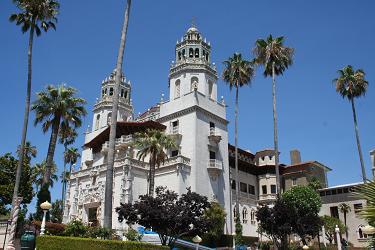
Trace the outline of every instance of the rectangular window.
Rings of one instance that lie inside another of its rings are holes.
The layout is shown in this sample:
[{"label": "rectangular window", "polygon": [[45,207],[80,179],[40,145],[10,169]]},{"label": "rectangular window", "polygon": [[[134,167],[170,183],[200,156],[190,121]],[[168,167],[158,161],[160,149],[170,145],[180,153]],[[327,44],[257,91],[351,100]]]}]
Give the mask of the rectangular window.
[{"label": "rectangular window", "polygon": [[271,185],[271,193],[274,194],[276,193],[276,185]]},{"label": "rectangular window", "polygon": [[210,151],[210,159],[212,160],[216,159],[216,153],[214,151]]},{"label": "rectangular window", "polygon": [[255,195],[255,186],[252,185],[248,185],[248,189],[250,194]]},{"label": "rectangular window", "polygon": [[232,180],[231,185],[232,189],[235,190],[236,188],[236,181],[234,180]]},{"label": "rectangular window", "polygon": [[331,217],[339,218],[338,207],[336,206],[332,206],[334,207],[330,207],[330,211]]},{"label": "rectangular window", "polygon": [[338,190],[334,189],[332,191],[332,195],[336,195],[337,191]]},{"label": "rectangular window", "polygon": [[344,193],[343,192],[343,190],[341,189],[337,189],[337,193],[340,194]]},{"label": "rectangular window", "polygon": [[240,182],[240,191],[243,192],[247,193],[247,184],[245,183]]},{"label": "rectangular window", "polygon": [[293,178],[292,181],[292,186],[296,186],[297,184],[297,178]]},{"label": "rectangular window", "polygon": [[179,156],[178,155],[178,150],[172,150],[171,153],[171,157]]},{"label": "rectangular window", "polygon": [[215,128],[215,123],[211,122],[210,123],[210,128]]},{"label": "rectangular window", "polygon": [[267,194],[267,186],[266,185],[262,185],[262,194]]},{"label": "rectangular window", "polygon": [[172,127],[175,127],[173,128],[178,127],[178,120],[172,122]]},{"label": "rectangular window", "polygon": [[357,203],[359,204],[354,204],[354,211],[356,214],[360,212],[361,211],[363,207],[362,203]]},{"label": "rectangular window", "polygon": [[324,191],[320,191],[320,196],[325,196],[325,192]]}]

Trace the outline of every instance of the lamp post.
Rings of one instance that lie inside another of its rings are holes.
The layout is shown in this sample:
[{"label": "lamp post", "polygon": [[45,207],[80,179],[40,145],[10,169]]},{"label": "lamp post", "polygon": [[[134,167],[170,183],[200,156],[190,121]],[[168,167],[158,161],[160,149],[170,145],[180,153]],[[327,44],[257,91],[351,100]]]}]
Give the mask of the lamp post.
[{"label": "lamp post", "polygon": [[40,206],[40,207],[43,211],[43,218],[41,226],[41,231],[40,235],[44,235],[45,229],[46,217],[46,213],[47,213],[50,208],[51,210],[52,205],[47,201],[43,202]]},{"label": "lamp post", "polygon": [[195,243],[196,243],[196,250],[200,249],[199,248],[199,244],[202,240],[202,238],[197,235],[191,240]]},{"label": "lamp post", "polygon": [[335,230],[336,234],[337,248],[339,250],[341,250],[341,246],[340,235],[340,227],[339,229],[338,225],[336,225]]}]

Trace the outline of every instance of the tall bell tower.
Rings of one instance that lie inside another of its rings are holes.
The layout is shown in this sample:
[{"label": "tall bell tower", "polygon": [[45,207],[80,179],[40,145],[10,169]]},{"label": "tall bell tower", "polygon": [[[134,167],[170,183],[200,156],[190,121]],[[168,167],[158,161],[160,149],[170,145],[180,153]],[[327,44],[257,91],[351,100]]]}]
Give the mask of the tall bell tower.
[{"label": "tall bell tower", "polygon": [[171,152],[170,158],[176,157],[176,172],[165,172],[161,169],[155,178],[156,185],[166,185],[179,193],[185,193],[188,186],[193,191],[205,196],[220,203],[229,215],[230,207],[230,195],[228,153],[228,138],[226,114],[226,107],[223,100],[217,100],[217,82],[218,76],[215,64],[211,62],[211,45],[201,34],[196,27],[192,26],[186,32],[182,39],[177,42],[175,49],[175,59],[170,66],[169,77],[169,101],[160,103],[160,118],[157,120],[167,127],[166,132],[175,137],[179,147]]},{"label": "tall bell tower", "polygon": [[[115,86],[115,80],[116,68],[111,74],[102,81],[101,88],[101,93],[100,98],[98,98],[94,106],[93,113],[92,132],[98,131],[105,127],[110,123],[113,103],[113,98]],[[131,98],[131,85],[129,80],[128,82],[122,72],[119,94],[118,120],[119,121],[127,121],[132,119],[133,111],[132,103]]]}]

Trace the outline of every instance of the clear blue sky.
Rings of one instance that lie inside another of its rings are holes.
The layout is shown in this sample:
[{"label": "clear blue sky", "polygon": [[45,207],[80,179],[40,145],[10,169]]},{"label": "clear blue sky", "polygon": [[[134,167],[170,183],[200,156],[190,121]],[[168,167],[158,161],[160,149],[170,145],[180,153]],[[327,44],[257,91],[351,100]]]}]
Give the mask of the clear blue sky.
[{"label": "clear blue sky", "polygon": [[[124,70],[133,87],[132,94],[136,113],[141,112],[159,100],[161,93],[168,94],[168,69],[174,55],[174,46],[190,25],[192,17],[195,17],[198,29],[212,43],[212,60],[217,64],[221,75],[223,61],[236,52],[241,52],[246,58],[252,58],[251,50],[257,38],[263,38],[271,33],[276,36],[285,36],[287,45],[295,48],[294,64],[282,77],[277,77],[278,91],[278,109],[281,162],[289,163],[289,150],[297,148],[301,151],[303,160],[317,160],[334,169],[329,175],[330,185],[360,181],[360,168],[354,133],[351,105],[337,94],[331,82],[338,69],[348,64],[365,69],[370,84],[367,95],[356,102],[362,146],[368,175],[370,175],[370,162],[369,151],[375,148],[374,128],[375,120],[374,110],[375,106],[375,34],[374,1],[349,1],[345,0],[327,1],[244,1],[147,1],[133,0],[124,65]],[[87,109],[91,111],[93,104],[100,93],[100,82],[114,69],[118,48],[125,1],[112,1],[86,0],[82,1],[62,1],[57,31],[51,31],[36,39],[34,43],[33,74],[33,95],[49,83],[57,84],[64,82],[78,89],[80,95],[88,101]],[[20,141],[24,105],[27,63],[27,35],[22,35],[20,28],[8,22],[8,16],[16,11],[10,0],[1,0],[0,5],[0,30],[1,34],[0,61],[1,82],[0,103],[1,128],[0,133],[0,153],[14,152]],[[242,87],[240,95],[239,138],[241,147],[255,151],[273,146],[271,79],[264,79],[259,69],[251,87]],[[45,158],[50,133],[43,135],[40,127],[36,127],[30,122],[28,138],[38,149],[37,163]],[[219,96],[223,95],[228,105],[227,118],[233,121],[234,93],[219,79]],[[80,147],[83,141],[83,130],[90,124],[92,116],[89,111],[75,146]],[[62,166],[62,145],[56,149],[55,159],[61,172]],[[59,182],[52,192],[53,200],[61,196],[61,186]],[[233,141],[233,122],[229,123],[230,141]]]}]

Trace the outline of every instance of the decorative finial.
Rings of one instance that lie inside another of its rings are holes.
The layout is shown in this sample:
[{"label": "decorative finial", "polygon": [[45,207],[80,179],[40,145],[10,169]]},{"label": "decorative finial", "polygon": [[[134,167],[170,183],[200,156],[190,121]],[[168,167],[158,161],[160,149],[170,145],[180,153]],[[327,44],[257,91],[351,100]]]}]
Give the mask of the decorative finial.
[{"label": "decorative finial", "polygon": [[191,23],[191,27],[197,28],[196,27],[196,20],[194,19],[196,19],[193,15]]},{"label": "decorative finial", "polygon": [[160,103],[163,103],[164,99],[164,93],[161,94]]}]

